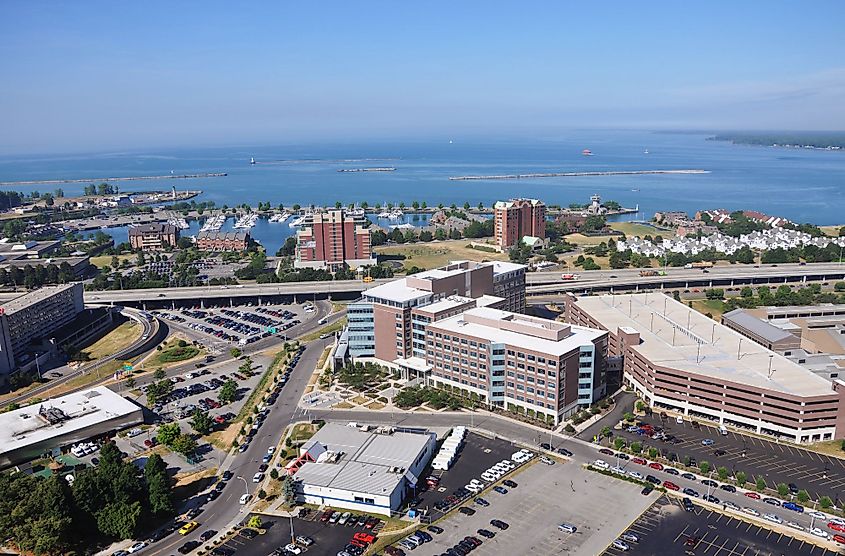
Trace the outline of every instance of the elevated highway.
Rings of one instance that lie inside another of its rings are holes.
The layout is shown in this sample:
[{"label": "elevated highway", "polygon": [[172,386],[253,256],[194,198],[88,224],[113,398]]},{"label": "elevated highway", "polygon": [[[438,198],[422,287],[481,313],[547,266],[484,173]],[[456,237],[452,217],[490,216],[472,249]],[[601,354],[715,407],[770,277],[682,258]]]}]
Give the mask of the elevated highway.
[{"label": "elevated highway", "polygon": [[[578,272],[578,280],[561,280],[561,272],[528,272],[526,293],[529,297],[554,295],[565,292],[580,293],[634,291],[645,289],[678,289],[772,285],[808,282],[828,282],[845,280],[845,266],[837,263],[817,263],[819,264],[745,265],[716,266],[705,272],[699,269],[667,268],[665,276],[640,276],[640,269],[586,271]],[[249,301],[282,300],[299,302],[320,299],[350,300],[359,297],[362,291],[376,285],[391,281],[391,279],[379,279],[369,283],[358,280],[319,282],[304,282],[229,286],[193,287],[173,289],[147,289],[112,291],[85,291],[85,303],[125,305],[148,309],[186,305],[202,305],[207,302],[236,304]]]}]

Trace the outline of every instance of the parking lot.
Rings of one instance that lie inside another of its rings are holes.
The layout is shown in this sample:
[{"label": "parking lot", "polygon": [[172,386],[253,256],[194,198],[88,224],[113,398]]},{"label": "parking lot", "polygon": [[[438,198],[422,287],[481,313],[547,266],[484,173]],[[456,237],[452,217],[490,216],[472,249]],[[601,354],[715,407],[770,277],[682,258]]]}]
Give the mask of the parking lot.
[{"label": "parking lot", "polygon": [[292,519],[261,517],[266,533],[248,538],[239,533],[218,547],[215,556],[227,556],[235,553],[248,556],[267,556],[291,542],[291,524],[295,536],[303,536],[311,538],[314,542],[310,547],[301,547],[303,554],[324,555],[335,555],[345,547],[356,532],[368,532],[364,528],[352,527],[336,524],[331,525],[320,521],[320,512],[313,512],[304,519],[296,518]]},{"label": "parking lot", "polygon": [[[845,483],[845,461],[806,450],[784,443],[772,442],[730,431],[727,436],[720,435],[718,428],[702,423],[697,427],[687,421],[680,425],[671,417],[663,420],[656,414],[641,420],[664,428],[663,432],[674,437],[671,441],[659,441],[622,430],[613,433],[630,441],[636,440],[657,448],[668,458],[674,453],[682,463],[685,457],[693,457],[699,462],[706,460],[715,467],[723,466],[730,470],[732,476],[737,470],[746,472],[750,480],[760,474],[772,489],[779,483],[794,484],[800,489],[804,489],[814,498],[826,495],[835,500]],[[701,445],[704,439],[714,440],[711,446]]]},{"label": "parking lot", "polygon": [[[474,515],[465,515],[456,511],[436,523],[445,530],[442,534],[432,534],[433,540],[417,548],[414,553],[423,556],[439,555],[465,537],[474,535],[484,542],[472,554],[500,555],[505,554],[556,554],[565,553],[592,556],[599,553],[622,531],[656,499],[656,495],[644,496],[640,494],[641,488],[630,483],[590,472],[574,464],[560,461],[554,465],[546,465],[539,462],[534,460],[510,477],[519,485],[504,494],[493,492],[481,494],[491,504],[485,507],[472,502],[463,504],[475,510]],[[562,532],[556,527],[563,522],[573,523],[578,530],[572,534]],[[493,539],[485,539],[476,532],[481,527],[497,533]],[[491,525],[491,519],[500,519],[510,525],[505,531]]]},{"label": "parking lot", "polygon": [[504,460],[510,460],[512,454],[520,449],[505,440],[488,438],[474,433],[468,433],[463,447],[453,465],[448,471],[433,470],[427,474],[440,478],[440,483],[437,488],[417,495],[418,501],[417,507],[431,512],[432,519],[439,519],[445,513],[434,506],[444,500],[458,489],[463,487],[469,483],[471,479],[478,479],[482,473],[494,464]]},{"label": "parking lot", "polygon": [[310,309],[310,303],[305,306],[272,304],[256,305],[250,303],[240,306],[207,307],[199,305],[189,308],[155,310],[154,314],[172,324],[198,333],[220,347],[227,345],[244,347],[271,335],[285,337],[289,330],[316,315],[316,311]]},{"label": "parking lot", "polygon": [[735,556],[793,555],[834,556],[835,552],[772,530],[698,506],[691,512],[685,512],[677,500],[662,497],[627,529],[639,537],[639,542],[628,542],[629,550],[625,551],[610,547],[604,554],[616,556],[623,554],[642,556],[660,556],[668,554]]}]

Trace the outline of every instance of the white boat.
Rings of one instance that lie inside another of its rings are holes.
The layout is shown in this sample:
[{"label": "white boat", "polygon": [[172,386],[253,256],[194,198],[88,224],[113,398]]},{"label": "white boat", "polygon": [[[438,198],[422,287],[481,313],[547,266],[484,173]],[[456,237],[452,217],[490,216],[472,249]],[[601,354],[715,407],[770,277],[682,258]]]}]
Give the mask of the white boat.
[{"label": "white boat", "polygon": [[254,213],[248,213],[239,218],[233,226],[234,229],[247,229],[251,228],[257,223],[258,215]]},{"label": "white boat", "polygon": [[250,162],[251,166],[252,165],[256,164],[255,158],[253,157],[251,157]]},{"label": "white boat", "polygon": [[306,218],[306,215],[299,215],[301,216],[297,216],[294,220],[289,223],[289,227],[293,228],[301,226],[304,222]]},{"label": "white boat", "polygon": [[389,218],[391,213],[385,210],[377,214],[378,219],[379,218]]},{"label": "white boat", "polygon": [[171,218],[168,220],[168,224],[172,225],[180,229],[184,230],[189,228],[188,224],[184,218]]},{"label": "white boat", "polygon": [[286,212],[284,212],[280,214],[275,214],[269,218],[269,222],[281,223],[286,221],[290,217],[290,213],[289,213],[285,211]]},{"label": "white boat", "polygon": [[207,219],[200,231],[216,231],[220,230],[225,222],[226,218],[224,215],[217,215],[219,216],[214,216]]},{"label": "white boat", "polygon": [[644,154],[648,155],[649,153],[648,149],[647,148],[645,149],[643,154]]},{"label": "white boat", "polygon": [[396,209],[389,213],[388,218],[392,220],[397,220],[401,219],[404,215],[404,214],[401,210],[397,209]]},{"label": "white boat", "polygon": [[365,216],[365,210],[362,208],[358,207],[348,211],[348,215],[355,217],[361,217]]}]

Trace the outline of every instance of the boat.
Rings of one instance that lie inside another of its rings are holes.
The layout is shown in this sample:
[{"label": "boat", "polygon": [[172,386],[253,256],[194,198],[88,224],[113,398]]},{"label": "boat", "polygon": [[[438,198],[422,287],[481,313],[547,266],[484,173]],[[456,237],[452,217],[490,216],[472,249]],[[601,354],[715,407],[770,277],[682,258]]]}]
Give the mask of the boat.
[{"label": "boat", "polygon": [[297,216],[294,220],[289,223],[289,227],[293,228],[301,226],[304,222],[306,218],[306,215],[299,215],[301,216]]},{"label": "boat", "polygon": [[176,227],[183,230],[189,228],[188,224],[184,218],[169,218],[167,223]]},{"label": "boat", "polygon": [[200,231],[206,232],[209,231],[216,231],[220,230],[225,222],[227,216],[223,215],[219,215],[208,218],[205,222]]},{"label": "boat", "polygon": [[286,221],[290,216],[290,212],[289,214],[286,210],[285,212],[279,214],[275,214],[269,218],[269,222],[281,223]]},{"label": "boat", "polygon": [[638,192],[641,190],[637,188],[638,189],[631,189],[632,192]]},{"label": "boat", "polygon": [[233,226],[234,229],[249,229],[255,226],[258,218],[258,215],[254,213],[247,213],[239,218]]},{"label": "boat", "polygon": [[404,214],[401,210],[397,209],[395,209],[389,213],[388,218],[391,220],[398,220],[402,218]]},{"label": "boat", "polygon": [[378,213],[377,217],[380,218],[384,219],[389,218],[391,213],[386,210],[382,211],[383,212]]},{"label": "boat", "polygon": [[251,157],[250,162],[251,165],[255,165],[256,163],[255,158],[253,157]]},{"label": "boat", "polygon": [[357,207],[348,211],[348,214],[353,217],[364,217],[365,215],[365,211],[363,208]]},{"label": "boat", "polygon": [[648,155],[649,153],[648,149],[646,148],[643,153],[644,154]]},{"label": "boat", "polygon": [[593,156],[593,154],[590,149],[585,149],[583,150],[582,151],[582,155],[587,156]]}]

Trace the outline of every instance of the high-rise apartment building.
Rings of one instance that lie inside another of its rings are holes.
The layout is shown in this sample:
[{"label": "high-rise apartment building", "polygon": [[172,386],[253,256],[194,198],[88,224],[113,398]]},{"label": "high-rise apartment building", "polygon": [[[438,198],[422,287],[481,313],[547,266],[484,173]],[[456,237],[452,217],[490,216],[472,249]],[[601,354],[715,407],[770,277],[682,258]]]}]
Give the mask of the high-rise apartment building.
[{"label": "high-rise apartment building", "polygon": [[334,209],[323,212],[318,212],[306,219],[301,230],[297,232],[297,240],[295,268],[324,268],[330,270],[335,270],[346,265],[353,267],[373,265],[377,262],[372,255],[369,231],[363,227],[363,221],[350,215],[343,209]]},{"label": "high-rise apartment building", "polygon": [[535,199],[520,199],[496,202],[494,206],[494,217],[495,221],[494,232],[496,243],[501,249],[509,248],[519,243],[522,238],[527,236],[545,239],[545,229],[546,207],[544,203]]}]

